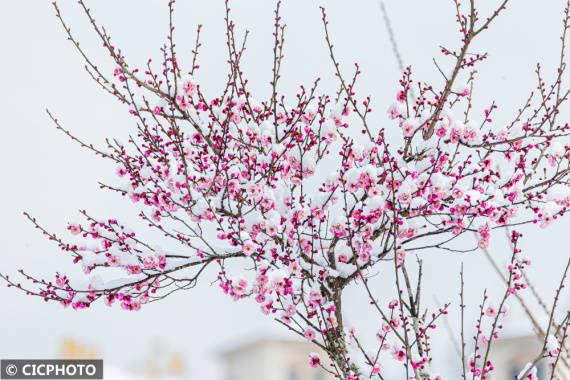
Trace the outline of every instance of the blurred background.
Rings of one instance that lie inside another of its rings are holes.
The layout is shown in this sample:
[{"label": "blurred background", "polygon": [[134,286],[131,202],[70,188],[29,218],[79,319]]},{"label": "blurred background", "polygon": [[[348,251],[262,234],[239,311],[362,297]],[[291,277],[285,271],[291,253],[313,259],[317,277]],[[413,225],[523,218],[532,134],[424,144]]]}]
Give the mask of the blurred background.
[{"label": "blurred background", "polygon": [[[10,274],[21,268],[39,276],[51,276],[58,270],[82,276],[67,258],[22,216],[23,210],[32,213],[45,228],[65,237],[68,221],[78,220],[78,209],[85,209],[98,217],[117,216],[135,228],[143,225],[136,219],[136,209],[115,194],[100,190],[97,182],[113,182],[115,167],[80,148],[55,129],[45,112],[46,106],[74,135],[101,147],[108,135],[124,140],[136,127],[127,109],[99,89],[83,69],[83,61],[68,41],[49,1],[0,1],[0,33],[2,41],[0,110],[4,116],[0,128],[0,200],[0,272]],[[106,379],[165,378],[212,380],[264,379],[311,380],[325,379],[319,372],[306,372],[307,353],[315,350],[293,339],[276,323],[261,313],[254,301],[235,302],[210,283],[211,275],[190,292],[173,294],[164,301],[148,305],[133,313],[100,304],[82,312],[64,308],[0,285],[0,358],[25,358],[92,357],[105,359]],[[363,74],[357,89],[360,95],[372,94],[375,123],[386,123],[385,110],[394,101],[400,75],[378,1],[288,0],[282,7],[287,30],[281,92],[293,96],[300,84],[308,85],[321,76],[323,90],[337,90],[325,43],[318,5],[326,6],[335,50],[347,74],[358,60]],[[479,113],[494,100],[500,106],[494,122],[508,122],[536,84],[535,65],[541,60],[547,79],[553,79],[560,56],[559,40],[564,0],[515,0],[473,48],[489,52],[489,59],[478,67],[474,111]],[[434,368],[447,378],[457,378],[459,360],[449,331],[456,331],[460,263],[465,262],[466,298],[471,301],[466,324],[471,325],[484,288],[493,296],[501,295],[505,288],[482,253],[450,254],[435,251],[424,254],[424,292],[432,306],[452,301],[451,312],[433,338]],[[412,65],[416,78],[442,84],[432,57],[446,69],[452,63],[439,56],[439,46],[459,47],[454,4],[449,0],[385,0],[385,4],[405,65]],[[167,1],[133,0],[88,2],[98,22],[105,26],[132,66],[142,67],[151,56],[158,62],[168,28]],[[175,13],[175,36],[180,60],[190,60],[197,24],[204,24],[198,79],[205,91],[214,96],[226,79],[226,56],[223,0],[178,1]],[[231,11],[240,31],[251,30],[243,67],[258,98],[269,94],[272,56],[273,0],[234,0]],[[567,217],[545,230],[524,229],[523,249],[534,263],[527,271],[540,296],[551,299],[569,254],[568,234],[570,221]],[[513,300],[511,320],[496,354],[503,370],[495,379],[508,379],[525,362],[514,348],[538,351],[538,341],[519,306]],[[109,73],[114,67],[76,3],[63,0],[60,5],[65,19],[91,59]],[[366,319],[367,304],[349,291],[345,300],[348,317],[362,322],[374,337],[378,322]],[[490,252],[501,265],[509,256],[509,245],[500,236],[491,242]],[[481,15],[487,15],[500,1],[479,1]],[[528,306],[536,311],[539,322],[547,322],[534,301]],[[569,310],[568,293],[563,293],[560,310]],[[385,278],[377,276],[379,295]],[[261,363],[271,363],[267,373]]]}]

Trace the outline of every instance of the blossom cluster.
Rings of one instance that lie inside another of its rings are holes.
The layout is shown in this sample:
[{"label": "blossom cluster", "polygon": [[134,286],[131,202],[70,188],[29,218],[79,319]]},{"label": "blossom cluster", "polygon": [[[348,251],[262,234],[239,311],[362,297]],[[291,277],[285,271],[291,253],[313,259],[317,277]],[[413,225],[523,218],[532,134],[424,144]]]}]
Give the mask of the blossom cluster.
[{"label": "blossom cluster", "polygon": [[[544,105],[509,125],[495,123],[496,104],[474,116],[470,115],[472,74],[461,87],[450,82],[438,93],[429,85],[418,82],[418,96],[412,90],[411,69],[404,70],[400,89],[380,126],[369,123],[370,99],[358,100],[353,89],[359,70],[351,82],[340,75],[340,94],[318,94],[318,81],[310,88],[302,86],[292,102],[277,92],[283,35],[277,14],[273,88],[270,99],[256,99],[249,90],[239,62],[244,50],[235,45],[234,26],[227,18],[230,76],[221,96],[207,96],[197,74],[198,65],[183,70],[171,49],[166,47],[161,77],[149,68],[143,72],[130,68],[103,30],[91,19],[117,66],[102,85],[128,107],[138,126],[137,135],[126,144],[109,142],[108,150],[91,150],[116,163],[117,183],[102,186],[123,195],[139,208],[141,218],[177,248],[161,248],[113,218],[100,220],[83,211],[84,223],[69,223],[68,230],[80,240],[70,244],[42,229],[81,265],[88,279],[84,285],[60,273],[51,281],[34,279],[41,289],[29,292],[79,310],[102,298],[110,306],[117,302],[123,309],[136,310],[175,291],[191,288],[207,267],[218,267],[216,281],[221,291],[236,300],[251,299],[265,313],[326,351],[336,375],[349,379],[381,378],[386,359],[403,364],[417,379],[442,379],[431,372],[429,333],[449,305],[420,318],[418,301],[407,286],[411,301],[405,301],[400,283],[396,283],[398,298],[386,303],[370,293],[367,277],[389,262],[398,276],[406,276],[406,258],[431,248],[459,252],[459,237],[473,233],[478,239],[472,250],[488,248],[493,235],[502,229],[528,223],[546,228],[570,208],[568,124],[555,121],[563,98],[557,98],[552,106]],[[515,246],[520,234],[512,232],[513,254],[508,271],[508,289],[499,307],[482,302],[473,354],[466,365],[472,379],[485,379],[494,367],[488,358],[488,343],[496,338],[509,309],[505,299],[525,288],[522,272],[530,263]],[[342,292],[350,283],[360,287],[378,313],[377,348],[363,348],[355,329],[344,324],[342,310]],[[464,61],[465,52],[451,54],[458,57],[458,72],[473,66],[478,60]],[[315,352],[309,359],[310,366],[327,366]],[[556,358],[560,350],[551,343],[547,353]],[[334,66],[339,69],[325,28]],[[100,79],[107,77],[93,66]]]}]

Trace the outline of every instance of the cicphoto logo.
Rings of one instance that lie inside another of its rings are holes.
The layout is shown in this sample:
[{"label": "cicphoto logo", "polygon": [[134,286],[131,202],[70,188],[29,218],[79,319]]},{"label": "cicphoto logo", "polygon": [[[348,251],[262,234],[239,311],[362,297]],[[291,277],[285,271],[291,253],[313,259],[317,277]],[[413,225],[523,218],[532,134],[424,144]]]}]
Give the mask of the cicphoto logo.
[{"label": "cicphoto logo", "polygon": [[16,360],[3,360],[1,362],[1,368],[0,379],[96,379],[103,379],[103,360],[24,360],[20,359]]}]

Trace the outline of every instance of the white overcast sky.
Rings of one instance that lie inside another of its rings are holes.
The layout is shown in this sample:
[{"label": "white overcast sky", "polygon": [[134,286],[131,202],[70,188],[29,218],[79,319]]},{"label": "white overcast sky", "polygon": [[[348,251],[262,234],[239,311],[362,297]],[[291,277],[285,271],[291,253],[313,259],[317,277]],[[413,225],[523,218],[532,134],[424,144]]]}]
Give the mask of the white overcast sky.
[{"label": "white overcast sky", "polygon": [[[45,112],[46,106],[76,135],[101,146],[106,136],[124,137],[136,127],[125,108],[95,86],[83,69],[83,62],[65,36],[49,1],[20,0],[0,2],[0,30],[2,41],[0,110],[3,116],[0,128],[0,171],[3,180],[0,189],[0,271],[13,274],[19,267],[40,275],[50,276],[57,270],[75,270],[67,258],[21,215],[26,209],[50,230],[65,235],[66,222],[78,219],[77,209],[86,209],[98,216],[126,215],[122,220],[136,222],[122,198],[99,189],[96,182],[114,179],[114,167],[77,146],[53,128]],[[131,368],[150,351],[152,341],[163,340],[174,350],[183,352],[193,373],[203,379],[217,379],[216,353],[256,334],[283,334],[280,328],[260,313],[254,302],[235,303],[204,280],[197,288],[131,313],[99,305],[88,311],[77,312],[30,297],[0,284],[0,358],[55,357],[61,337],[73,337],[94,346],[108,363]],[[287,26],[282,91],[292,95],[299,84],[310,84],[317,75],[322,78],[324,88],[336,88],[325,46],[318,5],[327,6],[333,43],[346,71],[358,60],[364,73],[358,91],[373,96],[375,122],[386,123],[385,110],[395,97],[399,73],[376,0],[330,1],[285,0],[282,12]],[[475,91],[479,109],[496,99],[502,116],[496,116],[497,122],[508,120],[535,84],[534,67],[540,59],[549,79],[558,60],[563,0],[513,0],[509,8],[473,48],[489,52],[489,60],[482,65]],[[385,0],[405,63],[413,66],[416,78],[440,80],[431,59],[435,56],[445,68],[447,61],[439,55],[439,45],[458,47],[453,3],[449,0]],[[98,22],[103,23],[132,64],[141,67],[149,56],[159,60],[159,46],[164,43],[168,25],[166,0],[101,0],[89,2]],[[203,24],[201,68],[198,78],[203,88],[213,94],[225,80],[226,70],[222,0],[178,1],[175,14],[177,43],[180,57],[190,57],[196,24]],[[266,96],[271,73],[271,38],[273,0],[233,0],[233,15],[240,31],[251,30],[244,67],[256,92]],[[500,283],[480,253],[460,256],[432,252],[426,255],[426,294],[435,294],[440,301],[457,301],[459,262],[467,263],[466,276],[471,283],[468,292],[476,305],[485,286],[498,295]],[[542,295],[550,296],[568,255],[568,233],[570,222],[567,218],[545,231],[529,230],[523,245],[535,264],[528,270]],[[73,0],[61,2],[62,12],[91,58],[105,69],[112,69],[107,55]],[[365,318],[365,310],[352,295],[346,302],[352,307],[351,318]],[[503,262],[507,256],[507,247],[499,238],[490,249]],[[497,0],[480,0],[483,16]],[[442,327],[440,341],[448,340]],[[443,369],[445,362],[435,363]]]}]

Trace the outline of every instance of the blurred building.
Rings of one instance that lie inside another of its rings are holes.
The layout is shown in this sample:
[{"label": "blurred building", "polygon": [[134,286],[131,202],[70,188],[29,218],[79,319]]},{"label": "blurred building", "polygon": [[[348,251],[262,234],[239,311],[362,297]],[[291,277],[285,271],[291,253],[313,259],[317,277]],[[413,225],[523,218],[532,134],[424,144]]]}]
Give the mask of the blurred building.
[{"label": "blurred building", "polygon": [[87,345],[70,338],[66,338],[61,341],[60,350],[60,359],[98,359],[96,351],[93,346]]},{"label": "blurred building", "polygon": [[[493,342],[491,356],[495,369],[493,372],[493,378],[497,380],[511,380],[522,371],[526,364],[533,361],[538,355],[542,348],[543,340],[535,336],[524,336],[522,337],[517,337],[500,339]],[[560,380],[570,380],[570,370],[565,367],[563,363],[559,360],[555,379]],[[542,360],[537,367],[539,379],[550,379],[550,371],[546,360]]]},{"label": "blurred building", "polygon": [[310,368],[309,363],[309,354],[313,352],[319,353],[321,361],[326,362],[327,355],[319,352],[314,344],[306,341],[265,338],[261,338],[225,351],[222,355],[226,370],[224,380],[329,380],[334,378],[320,368]]},{"label": "blurred building", "polygon": [[150,352],[138,365],[133,372],[135,374],[142,378],[145,378],[149,380],[170,379],[177,379],[181,380],[186,379],[190,379],[183,356],[180,352],[174,351],[168,347],[168,345],[160,341],[155,341]]},{"label": "blurred building", "polygon": [[[187,373],[186,365],[182,354],[170,349],[163,343],[158,341],[153,343],[150,353],[133,368],[129,369],[117,367],[112,361],[104,360],[104,376],[105,380],[193,380]],[[93,346],[81,342],[71,338],[66,338],[61,341],[59,359],[97,359],[101,358]]]}]

